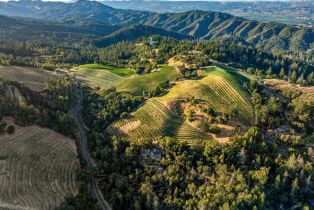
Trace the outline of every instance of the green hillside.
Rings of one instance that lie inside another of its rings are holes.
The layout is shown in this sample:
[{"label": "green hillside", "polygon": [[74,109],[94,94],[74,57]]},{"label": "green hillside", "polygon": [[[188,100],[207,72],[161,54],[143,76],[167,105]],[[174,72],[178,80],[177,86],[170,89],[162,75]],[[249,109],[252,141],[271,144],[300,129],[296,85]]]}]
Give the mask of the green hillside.
[{"label": "green hillside", "polygon": [[84,64],[79,66],[75,68],[80,69],[84,69],[101,70],[105,70],[115,74],[122,77],[126,77],[134,75],[134,71],[128,68],[120,67],[116,67],[108,65],[98,64]]},{"label": "green hillside", "polygon": [[[156,138],[162,136],[172,136],[181,140],[188,140],[190,144],[195,144],[195,141],[212,139],[209,134],[196,127],[177,114],[177,109],[172,111],[169,106],[173,101],[181,101],[185,99],[192,99],[202,101],[209,107],[213,109],[217,112],[223,113],[228,112],[230,108],[236,106],[239,111],[239,117],[243,123],[249,125],[252,121],[252,114],[253,110],[250,101],[249,93],[248,95],[241,85],[249,80],[235,71],[223,69],[216,67],[208,67],[203,70],[207,76],[199,80],[187,80],[179,82],[164,96],[151,99],[129,117],[115,121],[112,125],[108,127],[107,132],[121,138]],[[140,84],[150,84],[149,80],[145,82],[145,77],[142,77]]]},{"label": "green hillside", "polygon": [[159,85],[168,81],[171,81],[175,79],[177,75],[177,70],[173,67],[171,67],[167,65],[162,65],[158,70],[149,74],[141,75],[134,77],[128,79],[124,81],[118,86],[118,90],[133,94],[134,95],[142,95],[144,90],[146,92],[154,91]]},{"label": "green hillside", "polygon": [[242,84],[248,80],[243,76],[234,71],[222,69],[217,67],[209,67],[204,69],[208,75],[200,80],[187,80],[179,83],[171,89],[167,95],[161,97],[161,100],[166,101],[171,101],[181,99],[186,99],[191,98],[198,99],[205,102],[213,109],[218,112],[228,112],[231,107],[236,107],[239,111],[239,115],[248,125],[251,121],[252,115],[252,107],[248,93],[243,89]]}]

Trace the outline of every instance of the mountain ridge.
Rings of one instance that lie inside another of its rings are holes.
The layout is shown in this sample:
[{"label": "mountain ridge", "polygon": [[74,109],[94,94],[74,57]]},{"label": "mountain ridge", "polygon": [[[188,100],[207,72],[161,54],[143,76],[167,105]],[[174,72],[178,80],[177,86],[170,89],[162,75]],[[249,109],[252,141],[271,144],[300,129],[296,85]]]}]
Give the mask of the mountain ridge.
[{"label": "mountain ridge", "polygon": [[264,23],[230,15],[225,13],[195,10],[186,12],[174,13],[159,13],[131,10],[114,9],[99,2],[82,0],[74,3],[52,2],[45,3],[41,1],[31,2],[26,5],[20,2],[14,2],[0,3],[0,15],[4,10],[4,5],[19,8],[24,7],[33,12],[33,17],[51,20],[61,20],[69,18],[80,19],[88,19],[112,25],[123,26],[138,24],[151,26],[193,37],[206,40],[221,39],[225,37],[233,37],[235,40],[240,38],[249,44],[253,44],[258,47],[276,54],[281,53],[290,54],[305,54],[302,56],[312,56],[314,51],[314,30],[307,28],[291,26],[283,24],[270,22],[271,23]]}]

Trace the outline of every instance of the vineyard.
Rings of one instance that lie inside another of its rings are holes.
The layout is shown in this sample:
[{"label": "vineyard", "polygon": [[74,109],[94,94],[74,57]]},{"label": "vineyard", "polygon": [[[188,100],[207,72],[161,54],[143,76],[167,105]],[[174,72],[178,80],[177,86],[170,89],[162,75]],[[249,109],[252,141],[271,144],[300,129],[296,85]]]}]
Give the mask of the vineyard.
[{"label": "vineyard", "polygon": [[64,201],[65,197],[76,194],[78,190],[76,178],[79,167],[79,161],[77,157],[76,147],[72,140],[62,136],[48,129],[44,129],[36,126],[17,128],[14,134],[10,135],[6,134],[0,136],[0,209],[39,209],[37,210],[54,209]]},{"label": "vineyard", "polygon": [[244,82],[247,82],[247,79],[241,75],[237,73],[232,71],[228,71],[215,67],[210,67],[205,69],[207,76],[206,76],[200,80],[187,80],[179,83],[170,90],[169,93],[161,98],[162,101],[171,101],[181,99],[186,99],[190,98],[197,99],[204,101],[213,109],[218,112],[227,112],[230,107],[236,106],[239,110],[239,117],[247,123],[249,124],[251,122],[252,114],[252,105],[251,105],[248,93],[244,90],[242,86]]},{"label": "vineyard", "polygon": [[120,67],[116,67],[107,65],[99,64],[85,64],[75,67],[77,69],[88,69],[101,70],[105,70],[115,74],[119,76],[126,77],[128,77],[134,75],[134,71],[128,68]]},{"label": "vineyard", "polygon": [[180,140],[186,140],[191,144],[198,143],[194,141],[210,139],[210,136],[191,126],[180,117],[171,111],[159,101],[156,99],[150,99],[146,104],[134,113],[129,117],[115,122],[107,128],[107,132],[120,138],[149,138],[154,139],[158,137],[170,136],[176,138]]},{"label": "vineyard", "polygon": [[75,72],[76,78],[80,80],[83,83],[89,86],[94,87],[99,86],[97,87],[104,88],[109,88],[113,86],[117,86],[118,85],[128,77],[121,76],[108,70],[109,69],[101,68],[91,68],[89,65],[87,69],[83,66],[82,68],[76,68]]},{"label": "vineyard", "polygon": [[164,96],[150,99],[140,108],[130,116],[126,118],[117,121],[107,128],[107,132],[119,138],[149,138],[153,139],[157,137],[170,136],[174,137],[180,140],[186,140],[192,144],[197,144],[201,140],[206,140],[211,139],[210,135],[201,131],[200,129],[196,128],[186,121],[180,116],[170,110],[166,105],[173,101],[189,99],[199,99],[218,112],[228,112],[231,106],[236,106],[239,111],[239,118],[247,124],[251,123],[253,110],[250,101],[249,94],[243,89],[242,84],[248,80],[245,77],[232,71],[221,69],[217,67],[210,67],[205,69],[206,76],[199,80],[186,80],[178,83]]},{"label": "vineyard", "polygon": [[49,72],[42,69],[26,67],[10,66],[0,66],[0,76],[9,80],[16,81],[25,85],[35,91],[39,91],[43,90],[44,86],[44,81],[52,75]]},{"label": "vineyard", "polygon": [[177,70],[173,67],[171,67],[167,65],[162,65],[158,70],[149,74],[146,74],[130,78],[126,80],[118,86],[118,90],[121,91],[127,92],[134,95],[142,95],[143,91],[148,92],[155,90],[160,84],[165,82],[167,81],[171,81],[175,79],[177,75]]}]

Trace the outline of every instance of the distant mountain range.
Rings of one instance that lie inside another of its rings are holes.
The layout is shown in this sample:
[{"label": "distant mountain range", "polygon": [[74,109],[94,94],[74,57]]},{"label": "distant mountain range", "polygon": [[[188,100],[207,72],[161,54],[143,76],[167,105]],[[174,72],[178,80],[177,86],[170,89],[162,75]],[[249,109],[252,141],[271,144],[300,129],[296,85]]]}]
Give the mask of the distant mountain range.
[{"label": "distant mountain range", "polygon": [[[29,40],[44,34],[49,37],[50,35],[59,36],[59,41],[61,42],[68,38],[68,35],[72,35],[72,39],[74,36],[78,39],[89,39],[96,47],[105,47],[111,44],[117,43],[121,41],[133,41],[142,37],[146,37],[152,35],[158,35],[173,38],[178,40],[187,39],[195,39],[191,36],[182,34],[151,26],[137,24],[124,26],[125,25],[113,25],[101,22],[91,20],[69,19],[60,20],[58,21],[33,19],[17,17],[11,17],[0,15],[0,41],[6,41],[4,42],[19,40]],[[53,33],[59,33],[56,35]]]},{"label": "distant mountain range", "polygon": [[107,0],[101,2],[114,8],[125,9],[142,10],[161,13],[170,12],[184,12],[192,10],[198,10],[222,12],[254,20],[265,22],[276,22],[294,25],[302,25],[310,27],[314,26],[314,1],[309,0],[309,1],[258,1],[213,1],[162,1],[158,0],[148,1],[143,1],[139,2],[134,0],[128,1],[105,1]]},{"label": "distant mountain range", "polygon": [[[223,13],[197,10],[178,13],[156,13],[143,11],[115,9],[95,1],[91,1],[81,0],[73,3],[32,1],[20,1],[0,2],[0,14],[12,16],[19,16],[42,19],[61,22],[74,30],[80,30],[80,32],[84,32],[92,31],[89,33],[106,36],[99,42],[104,44],[106,40],[113,39],[120,40],[124,37],[138,37],[141,35],[158,34],[182,38],[193,38],[209,40],[217,39],[226,40],[235,40],[254,45],[263,49],[278,53],[284,52],[293,54],[302,52],[312,56],[314,49],[314,30],[308,28],[291,26],[278,23],[263,23],[242,18]],[[138,26],[128,27],[135,24]]]}]

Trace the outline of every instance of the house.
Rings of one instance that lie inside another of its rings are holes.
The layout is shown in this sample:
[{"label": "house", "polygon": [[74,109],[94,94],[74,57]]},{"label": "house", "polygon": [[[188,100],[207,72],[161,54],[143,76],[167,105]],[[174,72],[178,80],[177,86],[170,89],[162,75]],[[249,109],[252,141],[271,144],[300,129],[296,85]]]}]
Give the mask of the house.
[{"label": "house", "polygon": [[162,153],[159,149],[147,150],[146,149],[142,151],[142,156],[146,159],[156,160],[160,160],[162,157]]},{"label": "house", "polygon": [[61,69],[57,69],[54,71],[56,74],[63,75],[68,75],[68,72],[65,70]]}]

